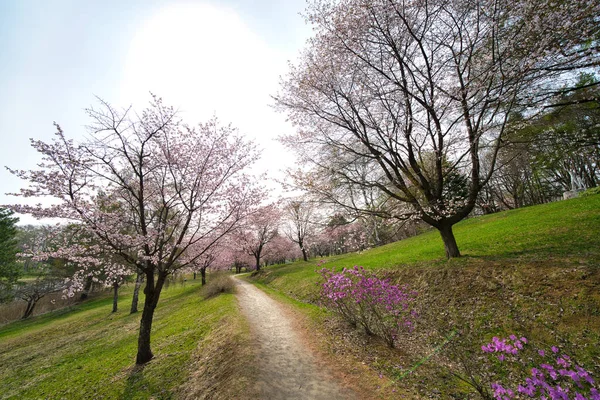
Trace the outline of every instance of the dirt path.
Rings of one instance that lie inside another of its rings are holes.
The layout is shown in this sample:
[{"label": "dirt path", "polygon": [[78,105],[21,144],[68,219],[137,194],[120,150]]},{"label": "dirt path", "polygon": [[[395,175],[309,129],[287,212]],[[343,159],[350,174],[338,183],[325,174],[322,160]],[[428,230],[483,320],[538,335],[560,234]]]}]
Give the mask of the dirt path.
[{"label": "dirt path", "polygon": [[290,319],[278,304],[255,286],[239,279],[235,279],[238,289],[238,299],[243,313],[247,317],[256,340],[254,342],[258,347],[258,378],[256,383],[258,391],[262,394],[261,398],[270,400],[285,399],[325,399],[330,400],[355,398],[349,391],[341,388],[334,380],[331,375],[320,366],[315,358],[302,342],[299,336],[294,330]]}]

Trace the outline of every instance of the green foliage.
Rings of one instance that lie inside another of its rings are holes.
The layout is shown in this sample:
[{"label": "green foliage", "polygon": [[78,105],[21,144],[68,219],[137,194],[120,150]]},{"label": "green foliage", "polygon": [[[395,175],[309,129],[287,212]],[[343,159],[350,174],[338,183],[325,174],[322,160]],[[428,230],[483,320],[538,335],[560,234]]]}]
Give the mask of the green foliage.
[{"label": "green foliage", "polygon": [[600,103],[588,100],[600,96],[600,86],[596,76],[588,74],[581,74],[576,86],[577,90],[569,90],[556,99],[557,104],[544,114],[524,126],[513,134],[513,139],[530,141],[532,145],[529,150],[535,167],[552,174],[567,187],[571,183],[568,177],[568,171],[575,171],[583,180],[587,187],[596,186],[600,177],[598,166],[600,159]]},{"label": "green foliage", "polygon": [[[497,170],[487,186],[483,203],[495,209],[499,207],[506,209],[545,203],[561,197],[564,191],[600,185],[600,102],[600,82],[595,75],[581,74],[575,87],[565,86],[544,111],[531,117],[517,112],[510,115],[506,138],[497,156],[498,164],[501,168]],[[493,154],[489,152],[488,161]]]},{"label": "green foliage", "polygon": [[13,285],[19,278],[21,271],[16,262],[16,255],[19,251],[16,238],[17,232],[16,223],[18,222],[18,218],[12,216],[14,212],[4,209],[0,209],[0,301],[5,301],[11,298],[11,290]]},{"label": "green foliage", "polygon": [[580,194],[579,196],[581,197],[585,197],[592,196],[600,194],[600,186],[599,186],[592,188],[588,189]]}]

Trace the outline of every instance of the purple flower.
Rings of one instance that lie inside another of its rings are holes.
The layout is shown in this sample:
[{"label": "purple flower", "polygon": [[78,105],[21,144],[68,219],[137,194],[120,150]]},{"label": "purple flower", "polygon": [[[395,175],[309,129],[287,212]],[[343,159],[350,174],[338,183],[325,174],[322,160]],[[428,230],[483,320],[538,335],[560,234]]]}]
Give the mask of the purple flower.
[{"label": "purple flower", "polygon": [[[517,385],[516,392],[507,386],[503,386],[504,382],[497,382],[491,385],[495,399],[505,400],[514,398],[515,394],[532,398],[551,400],[568,400],[572,399],[581,400],[600,400],[600,394],[594,380],[586,370],[580,366],[575,364],[568,355],[563,354],[546,363],[542,363],[537,367],[531,368],[531,376],[526,378],[524,382]],[[511,335],[506,339],[494,337],[491,342],[481,347],[484,353],[497,353],[498,359],[502,360],[506,359],[506,355],[511,355],[513,361],[518,361],[518,351],[523,349],[523,344],[527,344],[527,339],[523,338],[517,339],[515,335]],[[556,355],[559,351],[558,346],[552,346],[551,351]],[[538,356],[545,357],[544,350],[537,350]],[[527,362],[531,361],[530,357]]]}]

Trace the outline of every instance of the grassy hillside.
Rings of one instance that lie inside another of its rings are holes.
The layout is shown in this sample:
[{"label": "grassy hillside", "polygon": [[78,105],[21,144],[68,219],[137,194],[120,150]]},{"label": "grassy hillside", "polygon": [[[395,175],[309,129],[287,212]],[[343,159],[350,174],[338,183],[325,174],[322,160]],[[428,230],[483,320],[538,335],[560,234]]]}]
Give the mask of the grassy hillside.
[{"label": "grassy hillside", "polygon": [[[152,340],[152,347],[156,358],[142,368],[134,367],[140,314],[130,315],[128,311],[131,299],[130,292],[120,296],[120,311],[111,314],[112,298],[104,298],[90,301],[67,309],[46,314],[27,321],[13,323],[0,328],[0,399],[64,398],[73,399],[141,399],[198,398],[223,383],[223,368],[232,368],[231,363],[238,363],[241,369],[252,356],[241,347],[249,337],[248,327],[239,315],[234,295],[225,294],[206,300],[200,295],[201,289],[197,282],[189,282],[184,286],[172,286],[164,291],[155,315]],[[238,355],[222,361],[220,366],[207,368],[206,357],[214,354],[215,347],[228,348]],[[229,385],[222,393],[231,395],[243,389],[248,373],[242,373],[233,367],[240,377],[237,385]]]},{"label": "grassy hillside", "polygon": [[[464,257],[448,261],[444,259],[443,244],[437,231],[430,231],[412,238],[356,254],[349,254],[324,259],[324,267],[337,269],[361,265],[397,283],[406,284],[417,291],[421,316],[414,335],[395,349],[388,349],[375,339],[345,325],[335,318],[308,311],[312,306],[299,307],[313,322],[312,328],[323,338],[324,348],[339,362],[350,366],[364,364],[383,376],[386,383],[379,382],[378,398],[394,398],[394,393],[413,389],[428,398],[433,391],[441,398],[477,398],[471,387],[458,379],[457,375],[464,377],[465,367],[460,359],[475,360],[481,355],[480,346],[495,335],[522,334],[543,346],[556,344],[600,376],[600,288],[600,196],[596,195],[469,219],[457,224],[454,229],[459,247]],[[277,293],[305,303],[318,303],[320,277],[314,260],[267,268],[253,279]],[[447,335],[455,331],[460,333],[445,345]],[[480,367],[475,363],[469,367],[476,370]],[[408,377],[405,371],[415,369]]]},{"label": "grassy hillside", "polygon": [[[557,345],[591,370],[596,377],[600,376],[600,264],[600,196],[593,196],[470,219],[456,225],[455,233],[464,258],[448,261],[444,259],[442,242],[436,231],[430,231],[413,238],[356,254],[325,258],[325,267],[341,268],[362,265],[396,282],[407,284],[419,293],[420,317],[413,336],[392,350],[380,341],[346,325],[317,305],[320,279],[315,260],[267,268],[252,279],[303,316],[314,345],[328,355],[327,361],[338,368],[346,379],[361,387],[369,398],[476,398],[471,388],[456,377],[464,373],[457,361],[456,354],[476,361],[482,344],[494,335],[521,334],[543,345]],[[96,299],[71,307],[0,327],[0,399],[59,398],[185,399],[206,398],[254,398],[247,385],[254,375],[252,345],[249,329],[239,312],[234,296],[228,293],[204,301],[198,282],[188,282],[185,286],[172,286],[164,291],[156,313],[152,343],[156,358],[141,369],[134,366],[139,315],[129,315],[130,288],[126,288],[120,298],[120,311],[112,315],[110,297]],[[460,332],[446,343],[449,332]]]},{"label": "grassy hillside", "polygon": [[[518,209],[465,220],[454,226],[454,232],[463,258],[449,261],[444,258],[443,243],[437,231],[431,230],[418,236],[362,252],[325,258],[324,267],[338,269],[360,265],[370,269],[401,269],[406,266],[440,268],[491,265],[499,264],[542,265],[546,267],[600,266],[600,195],[531,207]],[[260,280],[297,298],[310,299],[315,292],[318,276],[315,272],[317,259],[306,262],[302,261],[266,269]]]}]

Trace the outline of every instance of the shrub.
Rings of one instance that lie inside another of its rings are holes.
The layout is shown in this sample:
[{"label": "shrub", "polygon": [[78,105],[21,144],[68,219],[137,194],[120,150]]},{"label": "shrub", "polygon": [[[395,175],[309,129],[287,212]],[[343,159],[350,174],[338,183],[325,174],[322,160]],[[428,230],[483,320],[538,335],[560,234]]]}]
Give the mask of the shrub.
[{"label": "shrub", "polygon": [[412,306],[415,299],[416,293],[407,288],[390,284],[387,280],[380,279],[371,273],[366,272],[363,267],[356,266],[352,269],[343,269],[341,273],[336,273],[332,270],[322,269],[320,272],[326,282],[322,284],[321,299],[324,304],[335,311],[354,326],[361,325],[368,334],[374,334],[383,338],[390,347],[394,347],[394,343],[401,332],[411,332],[416,314]]},{"label": "shrub", "polygon": [[201,294],[205,300],[206,299],[216,296],[222,293],[233,293],[235,289],[235,284],[231,278],[228,274],[220,273],[216,273],[210,275],[205,286],[202,287]]},{"label": "shrub", "polygon": [[[562,354],[556,346],[552,346],[550,350],[536,349],[526,349],[528,341],[525,337],[519,338],[512,334],[509,338],[501,339],[495,336],[491,342],[481,347],[484,353],[495,354],[496,358],[491,360],[495,365],[498,372],[496,376],[503,377],[490,385],[495,399],[500,400],[505,400],[517,398],[536,398],[540,399],[565,400],[573,399],[578,400],[600,400],[600,393],[596,384],[589,372],[579,365],[566,354]],[[514,371],[525,371],[529,373],[520,376]],[[516,382],[520,382],[516,387]]]},{"label": "shrub", "polygon": [[580,194],[580,197],[586,197],[600,194],[600,186],[598,186],[586,190]]}]

